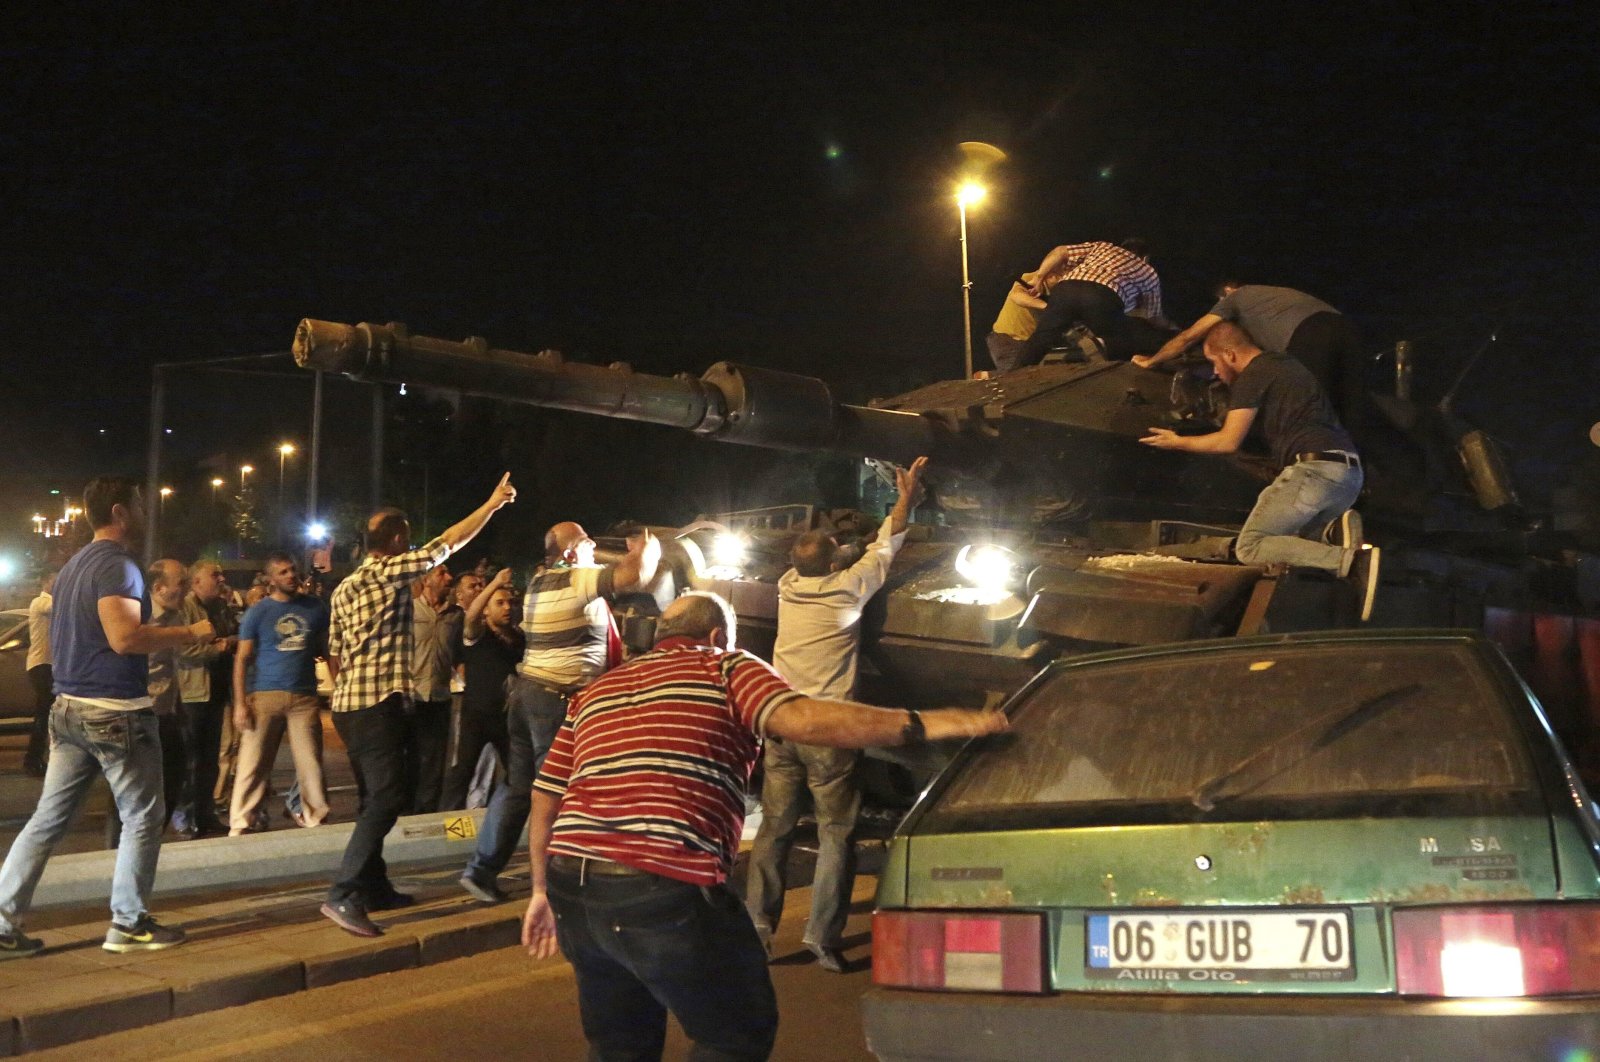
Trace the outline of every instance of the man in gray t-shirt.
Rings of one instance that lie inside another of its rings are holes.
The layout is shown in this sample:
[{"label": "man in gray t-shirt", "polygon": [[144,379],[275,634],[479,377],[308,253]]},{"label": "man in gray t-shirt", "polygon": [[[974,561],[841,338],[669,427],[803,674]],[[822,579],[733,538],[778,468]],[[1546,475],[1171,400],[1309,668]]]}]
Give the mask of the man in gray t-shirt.
[{"label": "man in gray t-shirt", "polygon": [[1134,364],[1148,368],[1170,360],[1204,338],[1218,324],[1225,321],[1240,325],[1261,349],[1287,354],[1306,366],[1329,397],[1343,422],[1359,431],[1366,421],[1364,370],[1356,331],[1346,316],[1319,299],[1292,288],[1254,284],[1242,285],[1231,281],[1221,285],[1218,301],[1207,313],[1151,355],[1131,358]]}]

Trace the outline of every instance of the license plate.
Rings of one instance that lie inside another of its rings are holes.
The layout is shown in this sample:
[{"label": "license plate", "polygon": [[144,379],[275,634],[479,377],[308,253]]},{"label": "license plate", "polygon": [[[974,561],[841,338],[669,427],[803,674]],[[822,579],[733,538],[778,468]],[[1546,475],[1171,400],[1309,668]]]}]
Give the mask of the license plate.
[{"label": "license plate", "polygon": [[1349,911],[1337,909],[1297,909],[1289,911],[1208,910],[1089,913],[1086,920],[1086,974],[1091,977],[1133,981],[1337,981],[1354,979]]}]

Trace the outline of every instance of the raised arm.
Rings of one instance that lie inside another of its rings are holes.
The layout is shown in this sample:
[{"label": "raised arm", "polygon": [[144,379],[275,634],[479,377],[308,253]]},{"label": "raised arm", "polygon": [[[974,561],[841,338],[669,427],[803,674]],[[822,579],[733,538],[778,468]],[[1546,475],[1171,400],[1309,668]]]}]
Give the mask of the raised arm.
[{"label": "raised arm", "polygon": [[655,576],[661,553],[661,544],[647,528],[640,532],[637,546],[630,540],[628,553],[613,569],[613,591],[620,592],[648,586]]},{"label": "raised arm", "polygon": [[514,502],[516,498],[516,490],[510,481],[510,473],[506,472],[488,499],[464,519],[446,529],[439,537],[449,546],[452,553],[458,551],[471,541],[483,528],[494,514],[505,505]]},{"label": "raised arm", "polygon": [[465,639],[475,641],[483,635],[486,626],[483,620],[483,614],[490,600],[496,591],[510,586],[512,578],[512,569],[508,566],[501,569],[494,577],[475,597],[466,610],[464,620],[463,635]]}]

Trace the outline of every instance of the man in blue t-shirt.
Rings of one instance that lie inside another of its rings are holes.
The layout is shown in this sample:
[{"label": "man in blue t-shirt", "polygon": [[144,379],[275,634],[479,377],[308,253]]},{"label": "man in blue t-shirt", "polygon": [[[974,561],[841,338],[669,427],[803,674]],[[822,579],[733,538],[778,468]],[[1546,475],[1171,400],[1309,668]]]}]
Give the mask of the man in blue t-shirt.
[{"label": "man in blue t-shirt", "polygon": [[320,701],[316,694],[315,660],[326,655],[330,613],[321,599],[300,593],[296,561],[284,552],[273,552],[263,566],[269,595],[249,608],[242,620],[233,672],[235,726],[241,736],[230,810],[230,836],[249,832],[258,807],[266,797],[269,777],[284,731],[288,730],[302,802],[300,825],[319,826],[328,813],[319,753]]},{"label": "man in blue t-shirt", "polygon": [[40,800],[0,868],[0,960],[35,954],[43,944],[22,934],[22,922],[51,852],[63,836],[96,774],[104,772],[123,824],[110,895],[112,919],[103,948],[118,953],[171,947],[185,940],[182,931],[159,925],[147,912],[166,815],[162,793],[162,754],[156,713],[148,690],[146,654],[168,648],[210,643],[215,633],[209,621],[173,627],[151,625],[151,604],[134,551],[142,540],[145,518],[139,486],[126,478],[98,478],[85,488],[84,511],[95,536],[63,568],[56,583],[50,632],[56,696],[49,719],[51,752]]}]

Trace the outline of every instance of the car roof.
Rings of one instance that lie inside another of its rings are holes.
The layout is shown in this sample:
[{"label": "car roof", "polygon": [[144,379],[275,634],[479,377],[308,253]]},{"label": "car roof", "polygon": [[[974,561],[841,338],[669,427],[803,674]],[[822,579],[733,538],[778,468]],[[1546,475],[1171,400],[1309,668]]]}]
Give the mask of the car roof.
[{"label": "car roof", "polygon": [[1105,662],[1157,657],[1171,657],[1224,650],[1280,648],[1319,645],[1361,644],[1376,645],[1423,641],[1445,644],[1473,643],[1494,644],[1481,632],[1469,629],[1375,629],[1365,628],[1298,632],[1278,634],[1198,640],[1121,648],[1058,658],[1045,670],[1046,674],[1062,669]]}]

